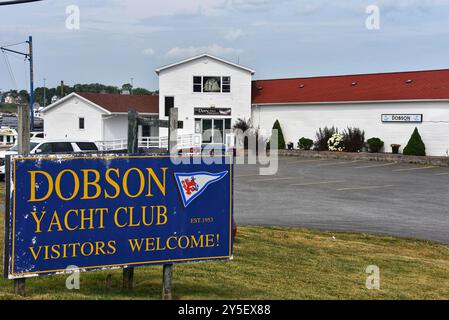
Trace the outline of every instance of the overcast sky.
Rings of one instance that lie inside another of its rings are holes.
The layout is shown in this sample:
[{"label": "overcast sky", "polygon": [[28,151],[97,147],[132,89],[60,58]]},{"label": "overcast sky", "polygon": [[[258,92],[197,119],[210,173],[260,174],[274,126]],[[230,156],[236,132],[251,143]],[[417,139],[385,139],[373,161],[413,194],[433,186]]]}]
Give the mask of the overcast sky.
[{"label": "overcast sky", "polygon": [[[449,0],[308,0],[53,0],[46,0],[36,3],[0,7],[0,45],[20,42],[33,35],[35,48],[35,86],[42,86],[43,78],[47,78],[47,86],[54,87],[62,79],[68,84],[97,82],[119,86],[134,77],[134,86],[157,89],[158,83],[154,68],[191,56],[207,52],[257,70],[255,79],[398,71],[449,68]],[[15,83],[10,77],[2,54],[0,54],[0,90],[28,88],[24,59],[8,55],[14,73]],[[380,8],[380,30],[370,30],[366,28],[367,6],[375,4]],[[78,6],[80,11],[80,30],[66,28],[67,8],[70,4]],[[25,50],[25,45],[19,46],[14,49]]]}]

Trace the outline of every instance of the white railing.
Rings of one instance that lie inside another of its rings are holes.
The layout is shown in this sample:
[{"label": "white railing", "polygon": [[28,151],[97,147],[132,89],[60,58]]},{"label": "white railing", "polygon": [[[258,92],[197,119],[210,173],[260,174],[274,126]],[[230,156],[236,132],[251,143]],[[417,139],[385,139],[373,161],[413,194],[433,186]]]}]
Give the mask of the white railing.
[{"label": "white railing", "polygon": [[[178,136],[178,140],[177,143],[178,149],[182,149],[182,150],[186,149],[195,148],[201,148],[202,140],[202,135],[200,134],[186,134]],[[168,137],[159,137],[159,148],[169,149],[168,148]]]},{"label": "white railing", "polygon": [[127,149],[127,139],[118,139],[114,140],[102,141],[97,141],[95,142],[100,151],[108,151],[119,150],[123,150]]},{"label": "white railing", "polygon": [[[201,148],[202,138],[201,134],[186,134],[178,136],[178,149]],[[138,143],[139,148],[151,148],[168,149],[168,137],[140,137]],[[127,149],[127,139],[115,139],[117,140],[101,141],[97,141],[96,143],[100,151],[124,150]]]},{"label": "white railing", "polygon": [[160,144],[159,139],[160,141],[159,137],[141,137],[138,142],[138,147],[141,148],[160,148],[159,146]]}]

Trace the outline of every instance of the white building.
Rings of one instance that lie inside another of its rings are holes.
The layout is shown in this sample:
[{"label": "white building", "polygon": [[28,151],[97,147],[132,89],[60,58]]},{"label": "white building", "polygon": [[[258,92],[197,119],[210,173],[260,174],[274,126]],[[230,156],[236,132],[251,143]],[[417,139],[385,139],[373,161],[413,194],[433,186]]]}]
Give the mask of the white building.
[{"label": "white building", "polygon": [[[126,149],[128,114],[128,110],[132,108],[144,116],[158,118],[159,101],[157,96],[136,96],[113,94],[79,93],[73,93],[45,108],[42,112],[44,120],[44,130],[46,139],[62,139],[75,140],[113,142],[124,145]],[[140,136],[158,136],[158,132],[157,128],[153,128],[153,132],[149,132],[149,128],[140,128]]]},{"label": "white building", "polygon": [[[174,106],[179,110],[179,120],[184,122],[183,134],[202,134],[204,143],[223,143],[226,136],[226,131],[230,131],[234,123],[240,118],[249,120],[251,116],[251,85],[253,70],[210,55],[205,54],[160,68],[155,71],[159,77],[159,119],[168,119],[169,109]],[[161,129],[161,135],[168,135],[167,129]],[[209,132],[208,136],[202,133]]]},{"label": "white building", "polygon": [[286,142],[292,141],[296,144],[301,137],[314,139],[318,128],[336,126],[341,132],[348,127],[357,127],[366,132],[366,139],[377,137],[385,141],[385,151],[390,152],[390,144],[399,144],[405,147],[415,127],[418,128],[426,147],[427,155],[444,156],[449,148],[449,70],[407,72],[375,74],[288,79],[253,81],[252,118],[255,126],[265,129],[271,128],[277,118],[280,122]]},{"label": "white building", "polygon": [[[178,107],[180,120],[184,122],[184,129],[179,131],[181,135],[199,135],[203,143],[227,143],[227,132],[238,119],[251,119],[254,126],[269,133],[275,121],[279,119],[286,141],[295,143],[302,137],[314,139],[319,128],[336,126],[341,132],[348,127],[357,127],[366,132],[366,139],[377,137],[385,141],[385,151],[390,151],[389,144],[399,144],[405,147],[415,127],[419,129],[429,155],[444,156],[449,148],[449,70],[444,70],[358,75],[301,78],[252,81],[254,70],[205,54],[160,68],[155,71],[159,77],[159,96],[140,96],[97,94],[72,94],[52,104],[43,111],[46,137],[52,139],[68,138],[101,141],[127,139],[127,110],[133,108],[143,114],[168,120],[169,108]],[[166,128],[156,129],[140,128],[140,136],[162,139],[169,134]],[[212,130],[212,136],[203,134]]]}]

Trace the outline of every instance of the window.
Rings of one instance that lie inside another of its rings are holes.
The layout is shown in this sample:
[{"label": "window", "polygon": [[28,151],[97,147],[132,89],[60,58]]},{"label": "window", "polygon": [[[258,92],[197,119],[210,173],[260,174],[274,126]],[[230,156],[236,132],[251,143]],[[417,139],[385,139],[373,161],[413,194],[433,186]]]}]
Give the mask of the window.
[{"label": "window", "polygon": [[232,129],[231,126],[231,119],[225,119],[225,128],[226,130],[230,130]]},{"label": "window", "polygon": [[85,128],[85,119],[83,118],[79,118],[79,130],[84,130]]},{"label": "window", "polygon": [[47,143],[50,145],[52,154],[53,153],[67,153],[72,152],[74,151],[72,146],[70,142],[55,142],[53,143]]},{"label": "window", "polygon": [[98,148],[95,143],[91,142],[78,142],[76,143],[81,151],[98,151]]},{"label": "window", "polygon": [[39,151],[40,149],[40,153],[49,154],[47,153],[52,153],[52,147],[50,143],[45,143],[41,145],[38,148]]},{"label": "window", "polygon": [[231,91],[231,78],[229,77],[223,77],[222,84],[223,82],[222,91],[224,93],[230,93]]},{"label": "window", "polygon": [[221,92],[221,78],[219,77],[203,77],[203,92],[213,92],[217,93]]},{"label": "window", "polygon": [[231,93],[231,77],[227,76],[223,77],[217,76],[193,76],[193,92],[198,93]]},{"label": "window", "polygon": [[151,137],[150,128],[150,126],[148,125],[143,125],[142,128],[142,137]]},{"label": "window", "polygon": [[193,92],[196,92],[201,93],[202,91],[202,77],[196,76],[195,75],[193,82]]},{"label": "window", "polygon": [[174,108],[174,97],[165,97],[165,116],[168,117],[169,117],[170,113],[170,109]]}]

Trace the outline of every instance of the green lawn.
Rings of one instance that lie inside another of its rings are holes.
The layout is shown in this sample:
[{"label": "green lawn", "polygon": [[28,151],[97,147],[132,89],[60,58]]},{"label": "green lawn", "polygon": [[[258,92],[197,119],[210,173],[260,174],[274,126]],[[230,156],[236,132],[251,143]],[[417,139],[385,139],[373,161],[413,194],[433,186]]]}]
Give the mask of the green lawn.
[{"label": "green lawn", "polygon": [[0,103],[0,112],[9,112],[13,113],[17,112],[17,105],[13,104]]},{"label": "green lawn", "polygon": [[[240,227],[235,246],[235,261],[224,262],[174,265],[174,298],[179,299],[449,299],[449,247],[428,242],[360,234],[330,233],[300,229],[249,227]],[[121,270],[81,273],[81,290],[70,291],[65,288],[65,276],[52,276],[27,279],[27,299],[160,299],[162,267],[148,267],[135,269],[135,289],[131,292],[121,291]],[[368,265],[378,265],[381,271],[381,291],[370,291],[365,288],[366,275],[365,270]],[[0,299],[16,299],[20,298],[12,293],[12,281],[3,279],[0,282]],[[106,277],[112,274],[112,287],[106,288]],[[3,182],[0,186],[1,199],[3,199]],[[1,214],[0,225],[3,228],[3,214]]]}]

